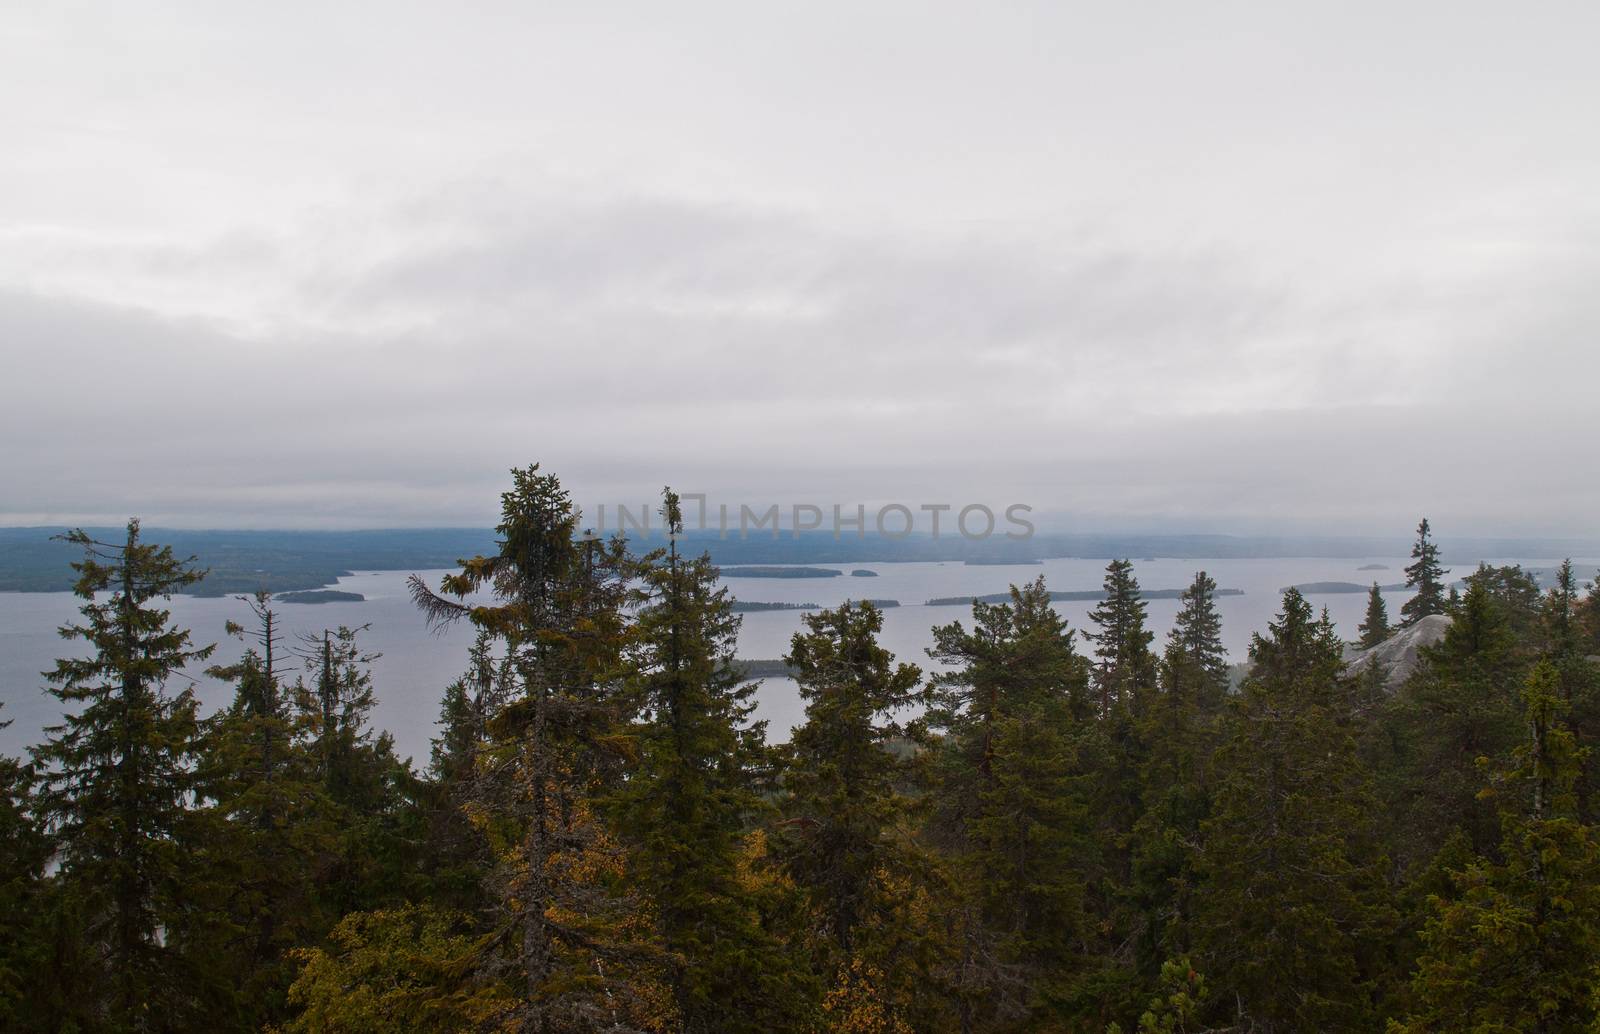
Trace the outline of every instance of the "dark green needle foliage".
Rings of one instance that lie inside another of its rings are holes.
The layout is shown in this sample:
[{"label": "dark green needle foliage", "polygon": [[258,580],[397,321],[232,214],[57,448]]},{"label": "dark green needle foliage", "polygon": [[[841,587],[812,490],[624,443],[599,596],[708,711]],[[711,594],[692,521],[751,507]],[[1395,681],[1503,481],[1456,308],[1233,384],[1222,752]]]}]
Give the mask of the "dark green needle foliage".
[{"label": "dark green needle foliage", "polygon": [[1130,560],[1118,559],[1108,564],[1104,581],[1105,597],[1089,615],[1097,630],[1085,633],[1085,637],[1095,643],[1096,666],[1094,676],[1102,715],[1109,715],[1115,706],[1132,703],[1141,691],[1155,685],[1156,660],[1150,649],[1154,636],[1146,627],[1147,603],[1142,600]]},{"label": "dark green needle foliage", "polygon": [[1564,722],[1558,669],[1547,661],[1533,668],[1523,690],[1525,737],[1512,756],[1510,766],[1493,779],[1489,793],[1502,807],[1503,836],[1497,853],[1478,856],[1452,874],[1450,889],[1432,898],[1432,912],[1422,938],[1426,946],[1413,980],[1414,1008],[1398,1032],[1587,1032],[1595,1030],[1600,979],[1600,886],[1595,877],[1600,851],[1593,828],[1578,820],[1575,790],[1583,751]]},{"label": "dark green needle foliage", "polygon": [[1386,640],[1391,633],[1387,608],[1378,583],[1374,582],[1369,590],[1367,607],[1363,621],[1358,627],[1359,637],[1359,645],[1364,648],[1372,648]]},{"label": "dark green needle foliage", "polygon": [[636,847],[635,870],[651,896],[663,946],[675,956],[670,983],[684,1032],[756,1032],[796,1028],[813,1007],[803,959],[764,928],[761,900],[740,877],[744,833],[767,811],[760,780],[768,766],[763,724],[752,721],[754,684],[744,681],[733,663],[739,620],[708,556],[684,557],[677,548],[684,526],[677,494],[666,490],[661,511],[669,542],[641,559],[637,574],[643,590],[634,630],[630,692],[639,715],[631,727],[637,761],[609,803],[621,834]]},{"label": "dark green needle foliage", "polygon": [[1227,1018],[1252,1030],[1283,1032],[1324,1029],[1363,1029],[1375,1021],[1382,943],[1390,923],[1384,880],[1387,864],[1373,827],[1374,804],[1367,775],[1357,758],[1337,638],[1295,589],[1284,595],[1283,610],[1265,635],[1255,635],[1251,651],[1252,671],[1229,715],[1215,765],[1212,812],[1203,824],[1200,871],[1207,885],[1194,916],[1199,967],[1234,1014]]},{"label": "dark green needle foliage", "polygon": [[1415,595],[1402,606],[1403,625],[1410,626],[1424,617],[1445,613],[1446,597],[1444,577],[1448,572],[1441,565],[1438,545],[1430,538],[1429,521],[1424,517],[1417,528],[1417,540],[1411,553],[1414,562],[1405,568],[1407,587],[1415,590]]},{"label": "dark green needle foliage", "polygon": [[62,637],[84,643],[88,654],[59,661],[47,677],[67,713],[33,754],[42,782],[37,801],[61,866],[59,878],[83,924],[81,948],[93,962],[89,985],[73,990],[83,1020],[114,1029],[141,1029],[156,1015],[177,1023],[204,1000],[179,935],[187,928],[185,887],[195,848],[190,810],[199,727],[195,699],[181,669],[206,658],[214,648],[193,646],[189,632],[175,627],[160,602],[203,577],[169,550],[142,541],[138,520],[132,520],[122,543],[102,543],[77,530],[65,538],[84,550],[75,567],[83,622],[61,628]]},{"label": "dark green needle foliage", "polygon": [[971,630],[958,622],[934,629],[933,659],[948,667],[933,675],[934,701],[926,722],[942,735],[930,753],[930,836],[950,857],[980,921],[965,930],[966,1006],[971,1014],[1009,1022],[1047,1018],[1060,1009],[1064,986],[1079,966],[1085,941],[1083,879],[1094,850],[1086,784],[1079,752],[1095,708],[1089,694],[1087,662],[1075,652],[1074,632],[1053,608],[1043,578],[1012,590],[1009,604],[973,603]]}]

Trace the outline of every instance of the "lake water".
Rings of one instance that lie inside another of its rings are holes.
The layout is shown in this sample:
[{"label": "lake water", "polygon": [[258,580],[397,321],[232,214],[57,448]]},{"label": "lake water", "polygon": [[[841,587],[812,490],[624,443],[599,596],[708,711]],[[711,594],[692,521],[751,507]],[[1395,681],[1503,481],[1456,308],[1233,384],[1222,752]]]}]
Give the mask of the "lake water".
[{"label": "lake water", "polygon": [[[473,632],[464,625],[439,634],[429,632],[405,590],[406,571],[356,572],[331,587],[363,594],[365,602],[276,606],[290,635],[341,625],[371,625],[361,642],[382,656],[373,664],[377,725],[395,735],[399,751],[425,764],[443,687],[461,673]],[[860,563],[842,568],[873,570],[877,577],[727,580],[735,595],[744,600],[835,605],[847,599],[897,599],[902,606],[886,610],[883,643],[901,659],[926,666],[931,627],[960,619],[969,623],[969,607],[922,605],[928,598],[995,593],[1043,574],[1051,590],[1090,590],[1100,588],[1106,561],[1063,557],[1032,566],[967,566],[960,563]],[[1281,587],[1318,581],[1397,583],[1403,581],[1404,558],[1303,559],[1134,560],[1135,573],[1145,590],[1183,588],[1199,568],[1209,571],[1219,587],[1243,590],[1244,595],[1218,597],[1225,643],[1233,660],[1243,659],[1252,632],[1262,630],[1277,611]],[[77,599],[68,593],[0,593],[0,717],[14,722],[0,733],[0,752],[15,754],[39,739],[42,727],[60,720],[59,702],[44,693],[40,673],[75,645],[61,639],[55,630],[77,618]],[[170,604],[175,621],[191,629],[197,643],[218,642],[215,660],[230,661],[243,647],[223,634],[226,619],[249,623],[248,607],[234,598],[175,597]],[[789,638],[800,628],[801,611],[744,614],[738,655],[752,659],[777,658],[787,652]],[[768,720],[771,739],[784,739],[802,716],[802,706],[790,679],[765,679],[758,692],[759,716]],[[1312,604],[1328,609],[1342,636],[1353,639],[1366,610],[1364,593],[1313,595]],[[1149,621],[1161,642],[1179,608],[1178,600],[1150,600]],[[201,677],[196,690],[207,710],[228,702],[232,688]],[[1094,602],[1062,602],[1055,605],[1075,628],[1084,628]],[[1491,559],[1546,568],[1560,562],[1550,558]],[[1407,592],[1386,593],[1391,619],[1396,619]],[[1386,564],[1390,570],[1359,571],[1370,563]],[[443,572],[420,572],[434,585]]]}]

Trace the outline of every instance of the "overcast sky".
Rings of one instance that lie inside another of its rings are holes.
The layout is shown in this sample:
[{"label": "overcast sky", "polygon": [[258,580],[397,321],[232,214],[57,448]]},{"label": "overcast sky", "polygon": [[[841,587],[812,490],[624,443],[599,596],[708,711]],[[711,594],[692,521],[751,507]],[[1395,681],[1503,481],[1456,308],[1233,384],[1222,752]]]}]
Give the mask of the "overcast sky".
[{"label": "overcast sky", "polygon": [[0,1],[0,524],[114,521],[133,513],[165,525],[270,527],[488,524],[510,467],[542,459],[586,504],[642,500],[664,483],[735,502],[1031,504],[1068,527],[1404,533],[1424,511],[1442,532],[1591,535],[1600,509],[1600,4],[1579,3],[1078,4],[792,3],[122,4]]}]

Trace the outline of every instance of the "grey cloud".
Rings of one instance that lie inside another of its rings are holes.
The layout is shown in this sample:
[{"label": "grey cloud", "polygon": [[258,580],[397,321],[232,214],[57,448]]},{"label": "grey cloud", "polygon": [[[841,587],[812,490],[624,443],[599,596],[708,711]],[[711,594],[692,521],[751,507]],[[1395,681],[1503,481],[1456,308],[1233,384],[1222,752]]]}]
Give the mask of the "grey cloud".
[{"label": "grey cloud", "polygon": [[1593,118],[1592,6],[1528,13],[1460,3],[1378,15],[1341,4],[1137,15],[1039,3],[986,12],[935,3],[876,11],[690,4],[681,10],[392,6],[381,20],[288,3],[240,14],[180,3],[154,14],[19,8],[0,17],[0,124],[15,160],[0,165],[1,516],[140,513],[179,524],[454,524],[488,520],[507,466],[543,458],[589,500],[645,497],[664,480],[738,501],[982,498],[1030,502],[1081,522],[1387,531],[1426,509],[1455,530],[1586,532],[1600,497],[1585,449],[1595,436],[1600,215],[1590,186],[1600,175]]}]

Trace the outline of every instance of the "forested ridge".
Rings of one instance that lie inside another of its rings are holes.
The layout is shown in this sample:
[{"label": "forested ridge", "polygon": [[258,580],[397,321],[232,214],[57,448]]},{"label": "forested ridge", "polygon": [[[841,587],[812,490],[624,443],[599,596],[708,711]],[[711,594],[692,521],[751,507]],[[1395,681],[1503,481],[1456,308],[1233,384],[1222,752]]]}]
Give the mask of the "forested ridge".
[{"label": "forested ridge", "polygon": [[[1275,621],[1254,635],[1244,682],[1232,685],[1209,575],[1197,571],[1170,635],[1157,642],[1130,562],[1113,559],[1088,627],[1068,628],[1041,577],[936,629],[929,671],[882,648],[882,613],[868,601],[805,613],[784,662],[807,706],[788,742],[770,743],[734,650],[739,619],[710,559],[674,538],[639,556],[622,539],[587,536],[560,481],[536,466],[513,472],[493,550],[412,594],[431,622],[475,629],[459,680],[441,688],[439,730],[427,768],[415,772],[368,719],[376,695],[359,627],[285,638],[267,592],[241,599],[232,643],[202,644],[172,623],[161,601],[196,584],[203,572],[129,524],[123,537],[70,533],[82,619],[62,633],[87,647],[45,675],[64,717],[26,759],[0,759],[0,1030],[109,1031],[946,1032],[1593,1031],[1600,1028],[1600,666],[1600,590],[1563,567],[1548,590],[1519,567],[1480,567],[1455,588],[1424,520],[1404,576],[1416,594],[1392,617],[1374,584],[1359,645],[1444,614],[1449,628],[1398,687],[1379,666],[1347,667],[1333,624],[1290,588]],[[181,671],[200,665],[237,687],[230,706],[203,716]],[[661,523],[682,530],[678,497],[663,492]]]}]

